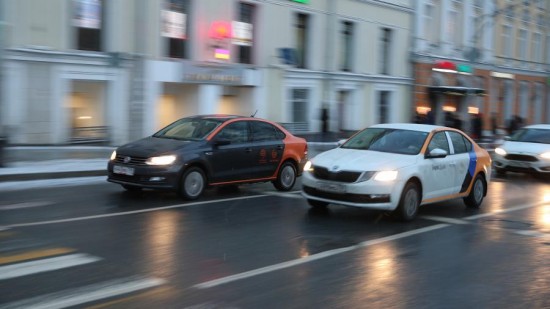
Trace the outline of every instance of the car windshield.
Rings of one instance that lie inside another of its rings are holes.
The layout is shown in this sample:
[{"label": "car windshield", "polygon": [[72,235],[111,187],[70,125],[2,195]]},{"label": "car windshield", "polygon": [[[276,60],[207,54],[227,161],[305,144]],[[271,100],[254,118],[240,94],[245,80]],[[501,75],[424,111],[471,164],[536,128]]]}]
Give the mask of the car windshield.
[{"label": "car windshield", "polygon": [[387,128],[368,128],[353,136],[342,145],[341,148],[350,149],[367,150],[410,155],[415,155],[419,153],[425,141],[428,134],[427,132]]},{"label": "car windshield", "polygon": [[153,137],[162,138],[174,139],[181,140],[202,140],[207,136],[216,128],[223,122],[216,119],[184,118],[173,123],[162,129],[153,135]]},{"label": "car windshield", "polygon": [[550,144],[550,130],[546,129],[534,129],[524,128],[519,130],[518,130],[511,135],[510,138],[511,141],[524,142],[537,143]]}]

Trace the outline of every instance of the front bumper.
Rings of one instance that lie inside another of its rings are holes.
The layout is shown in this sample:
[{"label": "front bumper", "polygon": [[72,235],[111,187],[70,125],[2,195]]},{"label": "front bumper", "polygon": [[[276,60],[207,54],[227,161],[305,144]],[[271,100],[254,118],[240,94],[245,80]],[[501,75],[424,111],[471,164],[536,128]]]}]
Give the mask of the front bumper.
[{"label": "front bumper", "polygon": [[377,210],[384,210],[389,211],[393,210],[397,207],[404,184],[404,181],[397,180],[390,182],[378,182],[371,179],[367,181],[355,183],[348,183],[315,179],[312,174],[308,172],[304,172],[302,176],[302,195],[307,199],[315,200],[347,206]]},{"label": "front bumper", "polygon": [[[153,166],[129,165],[118,163],[108,162],[108,176],[107,181],[119,184],[144,188],[168,190],[177,190],[179,182],[181,167],[176,165],[164,166]],[[133,175],[122,174],[114,172],[114,165],[132,169],[133,171]]]},{"label": "front bumper", "polygon": [[544,160],[539,159],[536,161],[527,161],[509,160],[499,155],[495,155],[493,160],[495,168],[502,170],[516,172],[525,173],[529,173],[550,174],[550,160]]}]

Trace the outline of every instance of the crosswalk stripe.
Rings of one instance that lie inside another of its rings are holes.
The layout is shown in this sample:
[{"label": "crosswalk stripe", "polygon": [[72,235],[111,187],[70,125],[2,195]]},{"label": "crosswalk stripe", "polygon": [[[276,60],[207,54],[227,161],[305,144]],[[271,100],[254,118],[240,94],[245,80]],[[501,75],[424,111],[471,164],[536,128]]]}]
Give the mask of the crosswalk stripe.
[{"label": "crosswalk stripe", "polygon": [[66,254],[74,251],[73,249],[65,248],[50,248],[52,249],[36,250],[32,251],[18,254],[8,255],[0,255],[0,265],[5,264],[40,258],[51,256]]},{"label": "crosswalk stripe", "polygon": [[134,277],[125,278],[112,280],[77,288],[70,289],[14,302],[3,305],[0,305],[0,309],[30,308],[37,309],[42,309],[65,308],[79,305],[99,300],[122,295],[158,286],[165,283],[163,279],[134,276]]},{"label": "crosswalk stripe", "polygon": [[44,272],[66,268],[95,262],[101,260],[101,258],[84,254],[72,254],[63,256],[38,260],[34,261],[25,262],[3,266],[0,266],[0,280],[8,279]]}]

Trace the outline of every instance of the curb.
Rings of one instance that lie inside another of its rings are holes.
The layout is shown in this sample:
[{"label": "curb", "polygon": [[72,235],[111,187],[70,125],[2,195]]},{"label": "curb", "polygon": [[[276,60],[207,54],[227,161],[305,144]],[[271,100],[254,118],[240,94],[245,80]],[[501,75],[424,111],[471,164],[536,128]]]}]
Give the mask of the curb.
[{"label": "curb", "polygon": [[17,181],[40,180],[50,179],[73,178],[79,177],[102,176],[107,176],[108,173],[106,169],[101,170],[78,171],[56,172],[32,173],[15,174],[0,175],[0,182]]}]

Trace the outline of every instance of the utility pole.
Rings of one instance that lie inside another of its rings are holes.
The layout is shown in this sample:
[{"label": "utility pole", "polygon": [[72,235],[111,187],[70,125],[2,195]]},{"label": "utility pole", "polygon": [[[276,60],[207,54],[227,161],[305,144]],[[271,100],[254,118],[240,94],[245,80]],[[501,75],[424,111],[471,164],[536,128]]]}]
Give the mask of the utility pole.
[{"label": "utility pole", "polygon": [[5,109],[4,108],[4,98],[5,96],[3,79],[4,71],[4,63],[5,51],[4,53],[5,46],[4,41],[6,36],[5,32],[6,23],[4,17],[4,9],[5,2],[4,0],[0,0],[0,167],[5,166],[5,147],[7,143],[6,130],[4,121],[5,117],[3,113]]}]

